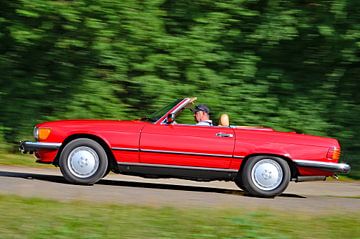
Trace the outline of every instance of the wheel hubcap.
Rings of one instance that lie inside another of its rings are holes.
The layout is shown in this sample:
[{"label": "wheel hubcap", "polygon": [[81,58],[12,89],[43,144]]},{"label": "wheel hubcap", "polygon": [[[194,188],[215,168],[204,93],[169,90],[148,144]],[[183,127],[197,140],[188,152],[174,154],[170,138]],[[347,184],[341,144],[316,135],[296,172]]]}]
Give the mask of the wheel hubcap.
[{"label": "wheel hubcap", "polygon": [[72,151],[71,152],[68,158],[68,165],[69,169],[73,175],[80,178],[84,178],[92,176],[97,170],[99,166],[99,157],[97,153],[91,148],[85,146],[81,146],[81,147],[76,148]]},{"label": "wheel hubcap", "polygon": [[281,183],[283,178],[283,171],[279,163],[271,159],[263,159],[255,164],[253,168],[252,167],[251,175],[253,183],[260,189],[262,190],[269,191],[276,189]]}]

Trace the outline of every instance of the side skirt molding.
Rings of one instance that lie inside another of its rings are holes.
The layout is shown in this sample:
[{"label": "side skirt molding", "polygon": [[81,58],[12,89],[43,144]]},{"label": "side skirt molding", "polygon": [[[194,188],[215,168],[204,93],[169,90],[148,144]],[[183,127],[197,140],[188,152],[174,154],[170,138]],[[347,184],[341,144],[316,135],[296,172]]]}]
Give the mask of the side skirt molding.
[{"label": "side skirt molding", "polygon": [[200,181],[205,181],[220,180],[233,181],[239,171],[232,169],[220,169],[214,168],[192,167],[183,166],[167,165],[155,164],[133,163],[129,163],[119,162],[118,166],[120,173],[124,174],[155,178],[177,178],[193,180]]}]

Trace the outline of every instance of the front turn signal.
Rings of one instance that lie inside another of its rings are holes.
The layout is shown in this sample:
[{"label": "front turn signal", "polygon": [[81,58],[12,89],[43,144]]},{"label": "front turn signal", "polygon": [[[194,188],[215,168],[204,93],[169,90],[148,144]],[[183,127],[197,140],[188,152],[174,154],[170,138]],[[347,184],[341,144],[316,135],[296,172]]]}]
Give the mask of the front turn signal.
[{"label": "front turn signal", "polygon": [[46,140],[49,136],[51,132],[51,129],[47,128],[39,128],[38,131],[38,139],[41,140]]}]

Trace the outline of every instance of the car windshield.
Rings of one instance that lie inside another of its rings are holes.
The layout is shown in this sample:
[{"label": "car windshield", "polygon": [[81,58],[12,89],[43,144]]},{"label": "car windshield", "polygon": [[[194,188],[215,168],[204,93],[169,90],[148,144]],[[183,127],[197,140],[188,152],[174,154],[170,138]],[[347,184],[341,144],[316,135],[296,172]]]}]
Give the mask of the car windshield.
[{"label": "car windshield", "polygon": [[145,117],[141,118],[141,121],[146,121],[155,122],[157,121],[163,116],[171,109],[177,105],[177,104],[183,100],[184,99],[178,99],[173,102],[167,105],[158,111],[149,115],[148,115]]}]

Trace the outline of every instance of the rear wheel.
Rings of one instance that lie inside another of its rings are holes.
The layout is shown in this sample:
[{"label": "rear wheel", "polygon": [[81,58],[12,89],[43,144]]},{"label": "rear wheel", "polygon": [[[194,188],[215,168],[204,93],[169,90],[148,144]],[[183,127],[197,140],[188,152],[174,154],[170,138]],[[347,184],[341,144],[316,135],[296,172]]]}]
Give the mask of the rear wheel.
[{"label": "rear wheel", "polygon": [[93,140],[85,138],[81,138],[73,140],[66,145],[61,153],[59,163],[60,168],[63,175],[66,180],[72,183],[81,184],[86,184],[90,185],[95,183],[101,179],[105,174],[108,168],[108,161],[106,153],[102,146],[100,144]]},{"label": "rear wheel", "polygon": [[282,193],[287,187],[290,181],[291,175],[290,169],[288,163],[283,159],[278,157],[270,156],[256,156],[248,159],[245,164],[242,172],[241,179],[242,185],[247,193],[254,196],[265,197],[273,197],[278,195]]}]

